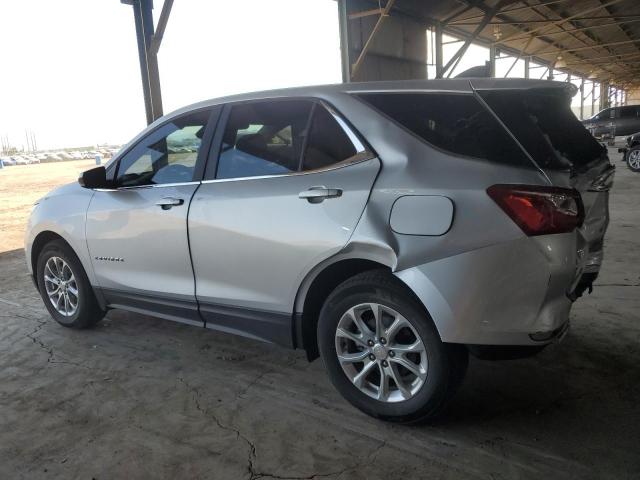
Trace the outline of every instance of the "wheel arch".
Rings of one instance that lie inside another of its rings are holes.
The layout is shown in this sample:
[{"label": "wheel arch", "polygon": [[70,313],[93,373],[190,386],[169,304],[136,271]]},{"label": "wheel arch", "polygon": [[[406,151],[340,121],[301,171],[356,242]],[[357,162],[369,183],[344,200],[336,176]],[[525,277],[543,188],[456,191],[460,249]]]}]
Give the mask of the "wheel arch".
[{"label": "wheel arch", "polygon": [[88,259],[85,261],[82,254],[73,245],[70,241],[58,232],[48,229],[44,229],[36,234],[30,246],[27,259],[31,268],[32,277],[37,288],[37,266],[38,258],[44,247],[52,241],[57,240],[64,242],[67,247],[75,254],[79,261],[93,288],[97,301],[102,309],[106,308],[105,300],[101,293],[100,289],[94,287],[92,266]]},{"label": "wheel arch", "polygon": [[346,280],[360,273],[371,270],[383,269],[391,273],[395,265],[395,257],[391,256],[386,252],[382,254],[365,254],[358,255],[350,254],[337,255],[323,262],[317,266],[305,277],[297,292],[294,308],[293,336],[296,348],[305,349],[309,362],[319,357],[317,342],[317,326],[319,313],[325,300],[336,287]]},{"label": "wheel arch", "polygon": [[69,248],[73,250],[73,248],[66,239],[57,233],[50,230],[44,230],[37,234],[32,243],[31,250],[30,259],[29,259],[34,277],[34,279],[37,271],[37,264],[40,253],[45,246],[52,241],[57,240],[63,241]]}]

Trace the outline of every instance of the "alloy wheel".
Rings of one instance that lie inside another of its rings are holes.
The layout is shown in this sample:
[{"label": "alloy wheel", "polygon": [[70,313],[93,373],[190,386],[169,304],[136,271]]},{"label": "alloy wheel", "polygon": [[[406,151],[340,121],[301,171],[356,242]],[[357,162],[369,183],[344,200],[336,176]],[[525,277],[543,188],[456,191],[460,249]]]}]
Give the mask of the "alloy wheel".
[{"label": "alloy wheel", "polygon": [[388,403],[404,401],[413,398],[424,384],[427,377],[428,367],[427,353],[423,342],[413,325],[398,312],[391,308],[377,303],[367,303],[354,306],[344,313],[338,323],[335,336],[335,344],[338,360],[344,372],[353,384],[362,392],[372,398]]},{"label": "alloy wheel", "polygon": [[75,314],[77,310],[79,297],[78,288],[74,274],[67,262],[63,259],[54,255],[48,259],[45,265],[44,272],[44,283],[46,292],[53,306],[57,312],[66,317],[69,317]]},{"label": "alloy wheel", "polygon": [[634,169],[640,169],[640,149],[636,149],[629,152],[628,160],[629,166],[630,166]]}]

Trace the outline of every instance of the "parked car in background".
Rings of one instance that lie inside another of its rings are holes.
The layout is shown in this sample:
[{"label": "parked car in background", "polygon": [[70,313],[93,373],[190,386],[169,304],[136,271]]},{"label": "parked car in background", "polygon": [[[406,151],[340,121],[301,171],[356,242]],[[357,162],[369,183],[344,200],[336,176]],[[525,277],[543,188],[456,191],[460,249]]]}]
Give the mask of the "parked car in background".
[{"label": "parked car in background", "polygon": [[16,165],[16,164],[15,160],[10,157],[6,156],[2,156],[4,157],[0,157],[0,159],[3,163],[4,166],[12,166]]},{"label": "parked car in background", "polygon": [[582,121],[583,125],[592,133],[592,135],[597,137],[614,135],[619,136],[629,135],[634,133],[640,131],[640,106],[635,105],[631,106],[623,106],[607,108],[599,112],[590,118]]},{"label": "parked car in background", "polygon": [[22,156],[13,156],[11,157],[16,163],[16,165],[26,165],[30,162],[27,159]]},{"label": "parked car in background", "polygon": [[625,161],[630,169],[635,172],[640,172],[640,132],[638,132],[632,135],[631,135],[626,138],[626,146],[617,150],[623,154],[623,161]]},{"label": "parked car in background", "polygon": [[254,93],[199,103],[156,120],[106,165],[85,172],[78,181],[47,194],[33,209],[26,232],[26,262],[48,311],[63,327],[86,328],[98,322],[109,308],[121,308],[306,350],[309,360],[320,357],[335,388],[354,405],[374,417],[403,423],[422,421],[443,411],[464,376],[469,353],[529,355],[562,338],[568,330],[571,305],[593,282],[601,266],[613,170],[605,149],[581,125],[569,108],[574,88],[564,82],[506,79],[450,79],[429,81],[355,83]]}]

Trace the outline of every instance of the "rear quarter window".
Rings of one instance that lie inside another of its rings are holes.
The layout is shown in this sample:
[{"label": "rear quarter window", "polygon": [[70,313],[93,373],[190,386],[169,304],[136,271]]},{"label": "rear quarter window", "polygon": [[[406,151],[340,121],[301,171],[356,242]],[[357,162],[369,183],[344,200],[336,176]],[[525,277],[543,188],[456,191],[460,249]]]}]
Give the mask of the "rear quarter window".
[{"label": "rear quarter window", "polygon": [[392,120],[423,140],[441,150],[461,156],[481,159],[495,163],[523,167],[534,168],[533,164],[523,151],[495,118],[473,95],[463,94],[419,93],[365,93],[355,95]]},{"label": "rear quarter window", "polygon": [[532,91],[488,91],[480,93],[487,103],[523,146],[541,168],[559,170],[585,166],[603,156],[603,149],[572,112],[570,108],[569,99],[557,94]]}]

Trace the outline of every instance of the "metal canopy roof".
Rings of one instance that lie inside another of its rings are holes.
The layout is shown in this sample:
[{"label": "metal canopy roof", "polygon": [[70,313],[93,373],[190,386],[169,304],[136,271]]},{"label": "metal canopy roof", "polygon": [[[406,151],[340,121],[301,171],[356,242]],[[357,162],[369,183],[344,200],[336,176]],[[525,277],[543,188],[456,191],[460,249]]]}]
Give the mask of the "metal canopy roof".
[{"label": "metal canopy roof", "polygon": [[[534,61],[555,65],[555,69],[576,73],[603,81],[607,81],[620,87],[640,87],[640,0],[428,0],[395,0],[389,14],[406,14],[423,20],[427,23],[440,22],[445,32],[509,51],[512,55],[530,57]],[[382,0],[380,10],[384,10],[386,2]]]}]

